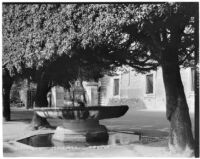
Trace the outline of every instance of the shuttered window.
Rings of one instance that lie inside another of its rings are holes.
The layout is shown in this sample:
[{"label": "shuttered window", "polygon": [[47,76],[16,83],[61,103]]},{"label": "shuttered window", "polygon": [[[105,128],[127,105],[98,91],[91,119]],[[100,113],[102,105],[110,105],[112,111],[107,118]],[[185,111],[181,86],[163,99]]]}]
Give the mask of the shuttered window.
[{"label": "shuttered window", "polygon": [[152,94],[153,92],[153,74],[148,74],[150,75],[146,75],[146,94]]},{"label": "shuttered window", "polygon": [[114,96],[119,95],[119,79],[114,79],[114,89],[113,94]]}]

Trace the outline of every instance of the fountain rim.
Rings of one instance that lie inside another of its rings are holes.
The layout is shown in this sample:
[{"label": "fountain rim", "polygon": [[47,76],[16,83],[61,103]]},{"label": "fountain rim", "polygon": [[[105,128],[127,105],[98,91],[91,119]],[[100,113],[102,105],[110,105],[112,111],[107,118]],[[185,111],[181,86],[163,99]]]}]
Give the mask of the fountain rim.
[{"label": "fountain rim", "polygon": [[34,111],[47,110],[99,110],[104,109],[108,108],[106,109],[117,108],[127,108],[127,110],[129,109],[128,105],[118,105],[114,106],[89,106],[83,107],[75,106],[71,106],[55,107],[50,107],[52,108],[48,107],[34,107],[33,109]]},{"label": "fountain rim", "polygon": [[74,120],[74,117],[70,117],[71,113],[67,118],[67,112],[77,112],[81,111],[85,112],[86,111],[91,112],[95,112],[98,114],[93,114],[93,117],[91,118],[96,118],[99,120],[113,118],[117,118],[122,116],[128,111],[129,107],[126,105],[122,105],[120,106],[99,106],[81,107],[68,107],[56,108],[58,107],[50,108],[48,107],[34,108],[34,111],[40,116],[44,118],[54,118],[69,119],[73,118]]}]

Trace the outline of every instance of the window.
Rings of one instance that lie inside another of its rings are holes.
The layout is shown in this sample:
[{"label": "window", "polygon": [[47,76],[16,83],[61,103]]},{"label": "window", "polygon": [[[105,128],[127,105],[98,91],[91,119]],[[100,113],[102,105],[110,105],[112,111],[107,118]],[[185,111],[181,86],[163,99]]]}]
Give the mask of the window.
[{"label": "window", "polygon": [[114,93],[113,94],[114,96],[119,95],[119,79],[114,79]]},{"label": "window", "polygon": [[191,91],[194,91],[195,83],[194,84],[195,73],[195,69],[193,68],[191,68]]},{"label": "window", "polygon": [[146,75],[146,94],[152,94],[153,92],[153,74],[148,74],[150,75]]}]

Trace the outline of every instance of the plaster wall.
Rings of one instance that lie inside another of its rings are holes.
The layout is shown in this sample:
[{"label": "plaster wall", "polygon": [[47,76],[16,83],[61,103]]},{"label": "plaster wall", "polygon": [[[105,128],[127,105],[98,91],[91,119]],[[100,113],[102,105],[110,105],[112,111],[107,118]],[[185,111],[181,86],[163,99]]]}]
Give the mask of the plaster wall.
[{"label": "plaster wall", "polygon": [[[160,68],[159,67],[157,71],[151,71],[150,73],[144,74],[140,74],[133,71],[129,71],[126,73],[122,73],[117,76],[111,76],[113,77],[107,76],[100,80],[104,81],[102,85],[103,89],[102,97],[103,105],[110,105],[126,103],[126,99],[128,104],[131,99],[133,105],[131,106],[135,107],[143,109],[143,108],[153,110],[161,110],[165,111],[165,103],[166,101],[165,96],[165,92],[162,74],[162,69]],[[181,76],[186,96],[190,111],[194,111],[194,91],[191,91],[191,68],[182,69],[184,68],[182,68],[180,72],[181,72]],[[148,75],[149,74],[153,74],[153,93],[151,94],[146,94],[146,75]],[[114,85],[114,79],[119,79],[119,95],[113,95]]]}]

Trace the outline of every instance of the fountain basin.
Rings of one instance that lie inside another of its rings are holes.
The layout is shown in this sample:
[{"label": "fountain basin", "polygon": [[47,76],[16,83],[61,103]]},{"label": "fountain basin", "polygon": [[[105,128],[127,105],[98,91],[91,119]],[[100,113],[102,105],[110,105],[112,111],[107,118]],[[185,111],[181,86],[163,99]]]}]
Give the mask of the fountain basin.
[{"label": "fountain basin", "polygon": [[75,107],[69,106],[71,107],[53,108],[43,108],[45,107],[39,108],[35,108],[34,110],[40,117],[47,118],[57,118],[61,119],[74,120],[79,119],[78,115],[76,114],[80,113],[83,113],[87,111],[89,112],[89,114],[88,118],[92,119],[96,119],[100,120],[102,119],[117,118],[123,116],[128,110],[128,106],[126,105],[122,105],[120,106],[98,106],[80,107]]}]

